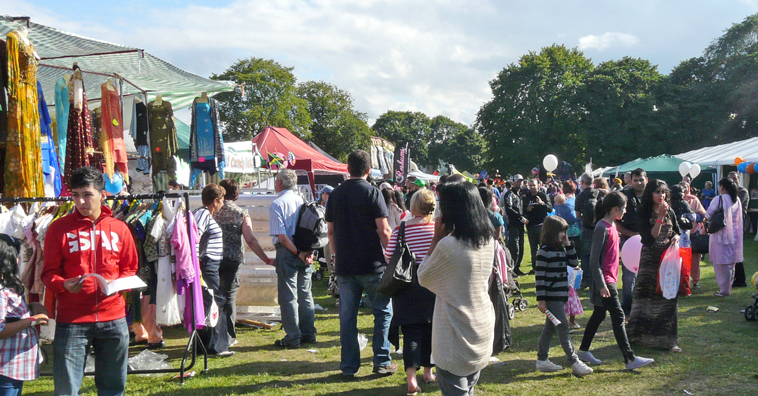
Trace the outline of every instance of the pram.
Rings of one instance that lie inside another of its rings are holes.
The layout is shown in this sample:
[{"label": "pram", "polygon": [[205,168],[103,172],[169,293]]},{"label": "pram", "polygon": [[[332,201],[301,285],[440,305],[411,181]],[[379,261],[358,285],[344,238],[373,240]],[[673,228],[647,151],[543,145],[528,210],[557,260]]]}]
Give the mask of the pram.
[{"label": "pram", "polygon": [[503,277],[503,287],[507,299],[508,313],[509,319],[513,319],[515,315],[515,311],[525,311],[528,306],[528,302],[524,297],[520,289],[520,285],[516,278],[514,271],[515,264],[508,249],[503,248],[505,256],[505,265],[501,265],[498,269],[498,273],[505,274]]}]

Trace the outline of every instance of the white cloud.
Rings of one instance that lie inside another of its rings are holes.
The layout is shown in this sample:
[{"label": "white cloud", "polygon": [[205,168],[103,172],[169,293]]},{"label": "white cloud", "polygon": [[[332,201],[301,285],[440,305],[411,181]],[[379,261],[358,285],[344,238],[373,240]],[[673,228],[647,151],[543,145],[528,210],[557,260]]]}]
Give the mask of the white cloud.
[{"label": "white cloud", "polygon": [[601,51],[611,48],[622,47],[634,47],[639,41],[637,37],[631,34],[615,32],[606,32],[599,36],[591,35],[585,36],[580,38],[578,48],[581,50],[595,49]]}]

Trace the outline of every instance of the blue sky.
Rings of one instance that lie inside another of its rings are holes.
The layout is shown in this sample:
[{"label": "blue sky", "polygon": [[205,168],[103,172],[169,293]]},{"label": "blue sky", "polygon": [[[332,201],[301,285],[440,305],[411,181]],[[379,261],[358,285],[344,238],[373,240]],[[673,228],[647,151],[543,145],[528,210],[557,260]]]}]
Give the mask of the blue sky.
[{"label": "blue sky", "polygon": [[324,80],[352,93],[358,110],[366,112],[372,120],[388,110],[408,110],[425,112],[429,116],[443,115],[467,124],[473,123],[478,110],[491,96],[488,84],[500,70],[524,54],[555,43],[579,48],[596,63],[628,56],[648,59],[665,74],[683,60],[700,55],[705,47],[731,25],[758,11],[758,0],[586,1],[533,0],[529,1],[493,0],[284,0],[273,2],[254,0],[217,1],[135,0],[127,2],[113,1],[5,0],[2,14],[31,16],[33,21],[86,36],[141,48],[186,70],[205,76],[221,72],[238,59],[252,56],[273,59],[286,66],[294,67],[299,81]]}]

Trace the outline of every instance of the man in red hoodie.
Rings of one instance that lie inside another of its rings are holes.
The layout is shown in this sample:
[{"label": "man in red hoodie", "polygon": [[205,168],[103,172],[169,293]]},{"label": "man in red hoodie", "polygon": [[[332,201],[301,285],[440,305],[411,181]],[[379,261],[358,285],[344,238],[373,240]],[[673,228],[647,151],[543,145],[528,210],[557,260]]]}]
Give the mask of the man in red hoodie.
[{"label": "man in red hoodie", "polygon": [[55,332],[53,369],[54,375],[55,395],[78,395],[84,373],[85,361],[91,344],[94,350],[96,364],[95,382],[99,395],[124,395],[126,380],[129,336],[125,315],[125,299],[119,292],[108,297],[98,289],[96,278],[91,277],[81,280],[83,275],[97,273],[109,281],[134,275],[138,267],[138,258],[133,239],[127,225],[121,221],[113,218],[111,210],[102,204],[106,196],[102,171],[89,167],[82,167],[73,172],[69,188],[72,194],[76,209],[73,213],[55,221],[50,225],[45,239],[42,281],[58,300],[54,312],[57,323]]}]

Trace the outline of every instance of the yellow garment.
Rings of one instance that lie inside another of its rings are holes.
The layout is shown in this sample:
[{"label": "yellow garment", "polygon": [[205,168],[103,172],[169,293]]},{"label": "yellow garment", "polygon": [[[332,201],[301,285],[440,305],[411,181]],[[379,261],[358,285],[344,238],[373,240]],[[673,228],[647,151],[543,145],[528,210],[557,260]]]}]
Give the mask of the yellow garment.
[{"label": "yellow garment", "polygon": [[44,197],[44,186],[41,155],[41,133],[38,109],[37,84],[36,77],[38,62],[34,54],[34,46],[23,44],[16,32],[11,32],[7,36],[8,70],[9,81],[8,88],[8,134],[6,146],[4,198],[27,197]]},{"label": "yellow garment", "polygon": [[103,115],[101,118],[100,144],[105,162],[105,172],[109,179],[113,180],[115,171],[114,166],[113,149],[111,145],[113,137],[110,134],[110,128],[106,124],[108,121],[104,115],[109,107],[110,105],[110,96],[106,84],[101,84],[101,110]]}]

